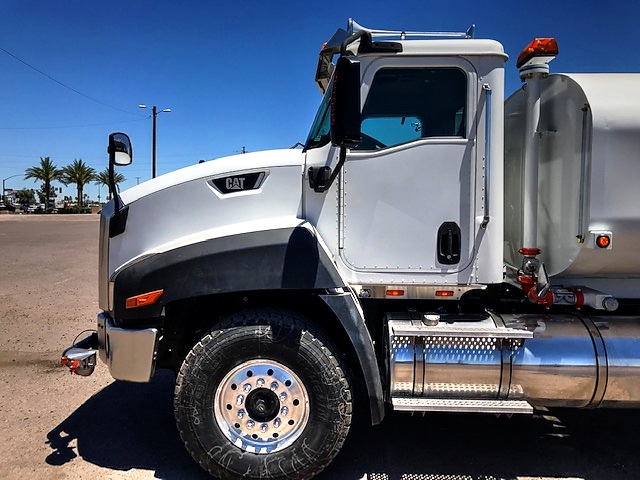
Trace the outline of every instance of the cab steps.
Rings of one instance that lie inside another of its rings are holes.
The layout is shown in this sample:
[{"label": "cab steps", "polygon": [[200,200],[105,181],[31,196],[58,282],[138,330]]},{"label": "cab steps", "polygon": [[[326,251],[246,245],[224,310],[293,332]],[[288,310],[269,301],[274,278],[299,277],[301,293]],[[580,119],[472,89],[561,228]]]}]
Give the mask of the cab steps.
[{"label": "cab steps", "polygon": [[394,397],[392,400],[394,410],[403,411],[428,412],[476,413],[503,414],[533,414],[533,408],[526,400],[494,400],[472,399],[454,399],[420,398]]}]

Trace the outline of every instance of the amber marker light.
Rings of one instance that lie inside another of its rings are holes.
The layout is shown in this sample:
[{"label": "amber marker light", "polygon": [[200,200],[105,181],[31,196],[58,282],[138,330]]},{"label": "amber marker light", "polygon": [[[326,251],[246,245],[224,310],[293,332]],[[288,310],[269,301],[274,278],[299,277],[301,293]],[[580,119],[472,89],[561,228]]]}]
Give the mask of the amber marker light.
[{"label": "amber marker light", "polygon": [[609,235],[605,234],[601,234],[596,237],[596,238],[595,242],[598,247],[601,248],[605,249],[609,247],[611,243],[611,239]]},{"label": "amber marker light", "polygon": [[452,297],[454,294],[454,292],[449,290],[438,290],[435,292],[435,296],[438,297]]},{"label": "amber marker light", "polygon": [[525,47],[520,54],[517,60],[516,67],[518,69],[535,57],[554,57],[558,55],[559,51],[557,41],[553,38],[536,38]]},{"label": "amber marker light", "polygon": [[126,309],[136,308],[151,305],[157,302],[161,295],[162,295],[165,290],[161,289],[159,290],[153,291],[127,298],[125,305]]},{"label": "amber marker light", "polygon": [[405,295],[405,291],[401,289],[390,289],[386,290],[386,296],[391,297],[400,297]]}]

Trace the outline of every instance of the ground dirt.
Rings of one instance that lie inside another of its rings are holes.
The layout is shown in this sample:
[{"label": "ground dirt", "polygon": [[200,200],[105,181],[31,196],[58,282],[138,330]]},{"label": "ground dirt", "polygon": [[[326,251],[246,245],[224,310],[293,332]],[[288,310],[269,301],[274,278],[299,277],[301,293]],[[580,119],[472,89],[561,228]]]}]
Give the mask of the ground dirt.
[{"label": "ground dirt", "polygon": [[[172,409],[173,375],[161,371],[148,385],[113,381],[102,363],[89,378],[70,375],[59,363],[60,352],[83,330],[95,328],[97,305],[97,263],[98,215],[0,215],[0,443],[0,479],[209,479],[185,452],[173,422]],[[640,479],[640,411],[555,411],[539,413],[531,417],[501,417],[474,415],[432,414],[424,416],[390,412],[381,426],[355,425],[339,456],[318,478],[322,479],[421,480]]]}]

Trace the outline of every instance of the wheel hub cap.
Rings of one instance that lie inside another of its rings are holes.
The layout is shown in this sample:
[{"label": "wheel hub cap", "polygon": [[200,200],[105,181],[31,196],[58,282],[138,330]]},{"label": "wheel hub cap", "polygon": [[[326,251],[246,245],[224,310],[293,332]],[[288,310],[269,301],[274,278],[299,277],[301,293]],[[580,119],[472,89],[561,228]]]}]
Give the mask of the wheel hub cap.
[{"label": "wheel hub cap", "polygon": [[214,403],[215,419],[221,430],[230,441],[243,450],[255,453],[271,453],[286,448],[299,437],[307,423],[309,416],[309,402],[306,389],[300,380],[291,369],[275,361],[256,359],[242,364],[231,370],[222,380],[215,394]]}]

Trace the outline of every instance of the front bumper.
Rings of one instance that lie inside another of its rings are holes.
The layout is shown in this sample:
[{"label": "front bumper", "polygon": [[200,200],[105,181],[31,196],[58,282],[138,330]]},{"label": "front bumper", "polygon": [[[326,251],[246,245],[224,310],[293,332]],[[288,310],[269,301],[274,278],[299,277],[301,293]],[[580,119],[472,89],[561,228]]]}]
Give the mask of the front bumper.
[{"label": "front bumper", "polygon": [[86,376],[91,375],[95,366],[95,356],[96,350],[102,361],[108,366],[110,374],[114,379],[135,382],[149,382],[154,374],[159,337],[159,332],[158,328],[132,329],[125,329],[116,327],[107,315],[100,313],[97,317],[97,331],[65,350],[62,356],[62,363],[70,368],[71,372]]},{"label": "front bumper", "polygon": [[159,337],[159,332],[157,328],[134,329],[124,329],[114,326],[112,320],[103,313],[97,315],[97,326],[98,348],[100,359],[107,364],[110,374],[115,379],[136,382],[149,382],[154,374],[156,357]]}]

